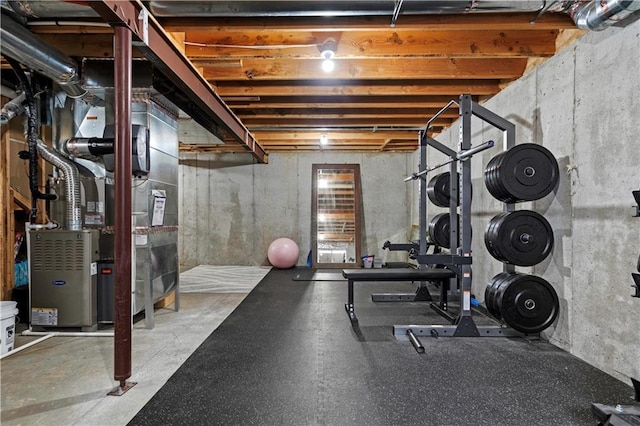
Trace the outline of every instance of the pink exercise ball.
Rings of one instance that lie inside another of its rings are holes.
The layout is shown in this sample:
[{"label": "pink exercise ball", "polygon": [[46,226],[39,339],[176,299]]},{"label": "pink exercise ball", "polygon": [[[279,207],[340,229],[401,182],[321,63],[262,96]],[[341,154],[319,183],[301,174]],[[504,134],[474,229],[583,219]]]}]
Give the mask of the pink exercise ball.
[{"label": "pink exercise ball", "polygon": [[268,253],[267,255],[270,262],[274,267],[281,269],[286,269],[295,266],[299,257],[299,248],[296,242],[288,238],[278,238],[271,243],[268,249]]}]

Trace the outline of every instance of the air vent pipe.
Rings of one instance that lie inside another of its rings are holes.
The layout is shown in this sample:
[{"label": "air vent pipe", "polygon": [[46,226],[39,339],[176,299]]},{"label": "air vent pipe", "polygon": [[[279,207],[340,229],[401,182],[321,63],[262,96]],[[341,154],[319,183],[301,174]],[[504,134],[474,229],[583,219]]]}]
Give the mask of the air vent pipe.
[{"label": "air vent pipe", "polygon": [[4,125],[8,123],[12,118],[21,114],[24,112],[24,108],[23,104],[26,100],[26,96],[24,92],[17,97],[9,101],[4,105],[0,111],[0,125]]},{"label": "air vent pipe", "polygon": [[77,166],[71,161],[63,157],[59,154],[48,147],[42,140],[38,140],[37,145],[38,152],[41,157],[48,162],[57,167],[64,176],[65,180],[65,186],[67,202],[66,207],[66,221],[67,229],[72,230],[82,230],[80,182],[79,174]]},{"label": "air vent pipe", "polygon": [[77,63],[63,53],[49,46],[30,31],[3,13],[0,34],[1,41],[0,49],[4,55],[11,57],[28,67],[56,81],[67,94],[74,98],[80,98],[87,94],[86,90],[82,88],[81,81],[77,69]]},{"label": "air vent pipe", "polygon": [[579,6],[569,12],[575,23],[580,29],[597,31],[603,30],[623,19],[640,9],[640,1],[634,0],[594,0],[584,5]]}]

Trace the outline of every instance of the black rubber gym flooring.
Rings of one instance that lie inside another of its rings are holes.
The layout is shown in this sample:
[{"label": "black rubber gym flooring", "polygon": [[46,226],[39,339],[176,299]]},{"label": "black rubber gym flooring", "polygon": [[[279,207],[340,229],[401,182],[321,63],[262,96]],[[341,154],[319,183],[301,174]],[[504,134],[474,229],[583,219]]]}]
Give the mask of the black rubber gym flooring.
[{"label": "black rubber gym flooring", "polygon": [[517,425],[595,425],[590,406],[592,402],[632,404],[632,388],[546,342],[516,338],[420,338],[427,350],[419,355],[409,342],[399,342],[392,336],[392,324],[447,324],[424,303],[372,303],[370,297],[371,292],[415,291],[412,283],[355,283],[356,309],[361,325],[353,329],[344,310],[346,282],[324,281],[293,281],[303,268],[288,270],[272,270],[225,321],[203,343],[135,417],[130,425]]}]

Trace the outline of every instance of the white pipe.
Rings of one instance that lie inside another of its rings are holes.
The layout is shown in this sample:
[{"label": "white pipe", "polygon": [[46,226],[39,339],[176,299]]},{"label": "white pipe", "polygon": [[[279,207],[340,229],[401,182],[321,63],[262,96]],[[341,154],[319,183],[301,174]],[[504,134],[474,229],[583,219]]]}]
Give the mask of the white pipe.
[{"label": "white pipe", "polygon": [[27,228],[31,230],[44,229],[55,229],[59,227],[59,224],[53,222],[49,222],[45,224],[32,224],[28,223],[26,224]]},{"label": "white pipe", "polygon": [[27,26],[31,27],[42,26],[76,26],[99,27],[103,27],[110,28],[110,24],[103,22],[79,21],[67,21],[56,20],[52,21],[36,21],[28,22]]},{"label": "white pipe", "polygon": [[46,335],[40,338],[15,348],[8,352],[0,356],[0,359],[4,359],[4,358],[14,354],[35,345],[48,339],[55,336],[52,334],[46,334]]},{"label": "white pipe", "polygon": [[111,332],[37,332],[29,330],[26,330],[21,333],[21,335],[26,336],[44,336],[49,335],[52,337],[113,337],[115,333]]},{"label": "white pipe", "polygon": [[35,332],[31,330],[26,330],[21,333],[22,336],[42,336],[42,337],[15,348],[9,352],[2,355],[0,358],[1,359],[40,343],[53,337],[114,337],[114,332]]}]

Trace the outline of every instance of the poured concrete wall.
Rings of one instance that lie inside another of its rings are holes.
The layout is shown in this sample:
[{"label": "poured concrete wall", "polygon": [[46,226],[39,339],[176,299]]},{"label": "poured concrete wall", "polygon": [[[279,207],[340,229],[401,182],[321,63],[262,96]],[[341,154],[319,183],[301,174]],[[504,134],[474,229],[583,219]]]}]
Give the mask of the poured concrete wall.
[{"label": "poured concrete wall", "polygon": [[[640,378],[640,299],[631,297],[631,272],[635,271],[640,249],[640,218],[632,218],[634,201],[631,192],[640,188],[640,20],[625,28],[610,28],[603,32],[588,33],[577,42],[483,104],[487,108],[517,125],[517,143],[538,143],[552,150],[560,165],[560,182],[556,192],[538,201],[518,204],[518,209],[532,209],[546,216],[554,229],[555,245],[553,254],[542,263],[530,268],[516,268],[522,272],[542,276],[554,286],[560,298],[560,314],[555,324],[545,332],[550,341],[629,384],[629,377]],[[495,147],[472,158],[473,202],[473,292],[482,301],[485,287],[493,275],[501,271],[501,264],[490,256],[484,246],[483,237],[488,221],[502,210],[502,204],[491,197],[484,186],[483,171],[486,164],[502,147]],[[502,133],[475,118],[472,125],[473,145],[492,139],[502,144]],[[435,138],[453,148],[457,145],[459,126],[455,126]],[[429,217],[439,212],[431,207]]]},{"label": "poured concrete wall", "polygon": [[404,184],[403,179],[409,172],[410,163],[408,154],[335,154],[328,153],[290,154],[271,154],[267,165],[253,164],[248,155],[182,153],[180,159],[181,198],[180,223],[180,261],[183,269],[202,264],[217,265],[267,265],[267,248],[274,239],[281,237],[291,237],[300,247],[299,265],[305,265],[311,242],[311,213],[312,163],[360,164],[362,187],[362,254],[375,254],[391,261],[406,261],[406,253],[381,251],[384,241],[406,242],[410,226],[409,219],[410,185]]}]

